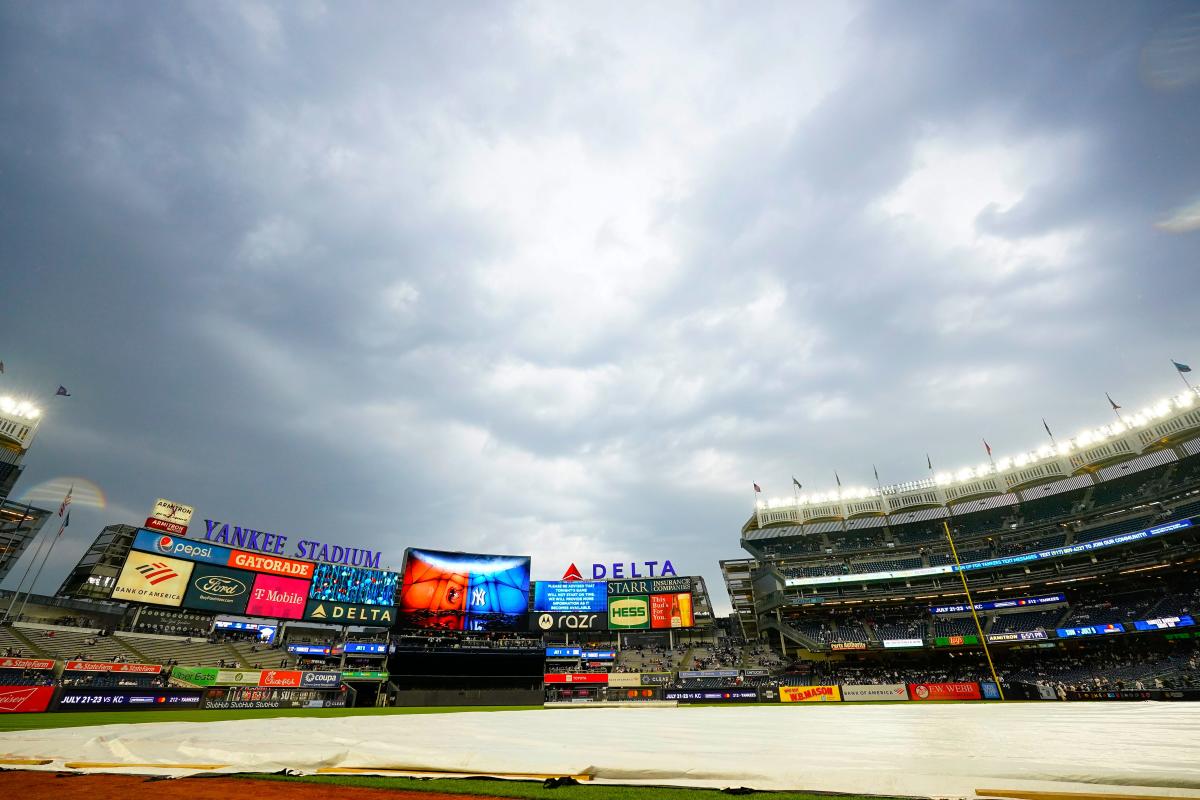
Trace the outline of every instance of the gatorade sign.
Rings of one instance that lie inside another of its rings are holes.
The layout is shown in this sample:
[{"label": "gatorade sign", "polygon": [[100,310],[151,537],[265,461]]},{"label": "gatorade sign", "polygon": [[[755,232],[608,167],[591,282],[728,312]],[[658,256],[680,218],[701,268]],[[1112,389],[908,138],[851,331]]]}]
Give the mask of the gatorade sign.
[{"label": "gatorade sign", "polygon": [[648,629],[650,625],[650,614],[649,597],[645,595],[610,598],[608,606],[609,627],[613,629]]}]

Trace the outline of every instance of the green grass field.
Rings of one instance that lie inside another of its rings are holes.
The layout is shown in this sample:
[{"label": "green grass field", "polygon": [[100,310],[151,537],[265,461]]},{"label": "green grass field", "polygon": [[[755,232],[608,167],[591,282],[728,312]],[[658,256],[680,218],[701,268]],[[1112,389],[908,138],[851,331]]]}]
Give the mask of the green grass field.
[{"label": "green grass field", "polygon": [[[722,800],[732,795],[714,789],[694,789],[671,787],[645,787],[602,785],[563,786],[550,790],[535,782],[480,779],[445,779],[429,780],[363,776],[359,777],[256,775],[256,779],[318,783],[334,786],[349,786],[406,791],[440,792],[519,799],[542,798],[549,800]],[[786,792],[754,792],[774,800],[829,800],[835,797],[841,800],[902,800],[878,796],[836,795],[784,791]]]},{"label": "green grass field", "polygon": [[368,708],[333,709],[244,709],[217,711],[187,710],[108,712],[74,712],[0,715],[0,732],[96,725],[168,722],[207,722],[231,720],[289,717],[332,717],[443,713],[546,710],[538,706],[514,707],[486,706],[458,707]]}]

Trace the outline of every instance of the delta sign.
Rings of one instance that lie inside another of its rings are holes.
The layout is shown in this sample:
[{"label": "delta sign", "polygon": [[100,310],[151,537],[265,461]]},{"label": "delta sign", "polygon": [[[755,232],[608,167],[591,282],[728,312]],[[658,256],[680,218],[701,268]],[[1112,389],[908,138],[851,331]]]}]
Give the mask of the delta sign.
[{"label": "delta sign", "polygon": [[[591,565],[592,580],[617,580],[674,577],[679,576],[670,559],[661,561],[621,562],[598,562]],[[576,564],[571,563],[562,577],[561,581],[580,581],[584,579]]]}]

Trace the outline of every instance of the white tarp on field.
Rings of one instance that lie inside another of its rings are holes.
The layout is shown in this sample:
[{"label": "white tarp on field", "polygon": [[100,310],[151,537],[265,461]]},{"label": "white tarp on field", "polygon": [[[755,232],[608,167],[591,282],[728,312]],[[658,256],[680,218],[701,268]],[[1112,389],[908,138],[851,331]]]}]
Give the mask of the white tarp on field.
[{"label": "white tarp on field", "polygon": [[1200,798],[1200,703],[1146,703],[822,705],[807,707],[623,708],[241,720],[200,723],[155,723],[23,731],[0,735],[0,758],[54,759],[41,769],[60,769],[70,762],[129,764],[135,773],[190,774],[193,770],[166,765],[194,764],[223,765],[219,772],[313,771],[325,767],[389,770],[429,770],[477,774],[587,774],[602,782],[808,790],[899,795],[972,797],[979,788],[1138,793]]}]

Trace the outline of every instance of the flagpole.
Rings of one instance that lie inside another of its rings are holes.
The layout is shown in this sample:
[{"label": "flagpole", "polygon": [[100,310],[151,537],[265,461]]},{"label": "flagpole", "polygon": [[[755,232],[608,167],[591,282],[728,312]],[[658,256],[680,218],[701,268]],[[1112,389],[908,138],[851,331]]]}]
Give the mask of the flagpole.
[{"label": "flagpole", "polygon": [[[25,571],[15,590],[9,606],[4,615],[2,621],[7,621],[10,617],[14,606],[20,594],[25,581],[33,564],[37,559],[46,540],[46,537],[40,537],[37,548],[28,563]],[[23,513],[21,522],[17,524],[16,532],[19,532],[20,527],[28,518],[28,511],[29,507],[26,503],[26,508]],[[41,533],[40,527],[38,533]]]},{"label": "flagpole", "polygon": [[943,526],[954,557],[955,565],[961,579],[964,591],[967,598],[967,603],[971,611],[980,642],[984,651],[992,677],[996,684],[1001,701],[1005,700],[1002,686],[995,669],[988,645],[972,598],[969,589],[965,573],[962,568],[953,538],[947,521],[943,518]]},{"label": "flagpole", "polygon": [[18,613],[18,617],[22,616],[30,595],[56,543],[61,538],[62,534],[65,529],[67,520],[69,519],[69,511],[68,516],[65,520],[58,533],[51,542],[43,557],[42,562],[34,576],[27,590]]}]

